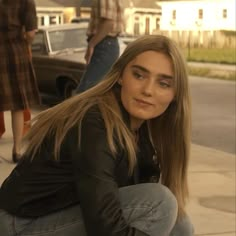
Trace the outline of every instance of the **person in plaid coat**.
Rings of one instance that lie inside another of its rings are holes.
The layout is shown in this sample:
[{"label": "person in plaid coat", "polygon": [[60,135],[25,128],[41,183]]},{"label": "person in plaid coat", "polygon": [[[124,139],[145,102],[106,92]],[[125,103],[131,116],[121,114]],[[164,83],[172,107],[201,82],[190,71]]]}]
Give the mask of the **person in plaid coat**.
[{"label": "person in plaid coat", "polygon": [[34,71],[31,58],[30,45],[34,37],[35,31],[37,28],[37,22],[35,2],[32,0],[0,0],[0,65],[0,112],[11,110],[12,118],[13,144],[13,162],[17,162],[20,157],[20,145],[22,137],[24,124],[23,111],[29,108],[33,105],[40,103],[39,93]]}]

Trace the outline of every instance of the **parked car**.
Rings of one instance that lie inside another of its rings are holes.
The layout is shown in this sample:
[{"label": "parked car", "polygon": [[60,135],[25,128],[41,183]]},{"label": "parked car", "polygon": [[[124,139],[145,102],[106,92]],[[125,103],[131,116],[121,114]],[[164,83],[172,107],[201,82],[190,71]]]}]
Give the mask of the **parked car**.
[{"label": "parked car", "polygon": [[139,36],[135,35],[127,34],[128,33],[124,33],[120,35],[120,37],[125,44],[128,44],[133,41],[137,39]]},{"label": "parked car", "polygon": [[85,22],[89,23],[90,19],[91,18],[80,17],[76,17],[72,19],[71,19],[70,23],[78,23]]},{"label": "parked car", "polygon": [[84,56],[87,44],[86,37],[87,23],[80,23],[78,24],[68,24],[48,26],[40,27],[35,36],[32,46],[33,63],[38,83],[40,94],[49,96],[55,100],[56,103],[70,97],[77,86],[84,71],[85,67],[85,63]]},{"label": "parked car", "polygon": [[[87,44],[87,38],[86,34],[88,23],[86,22],[81,22],[79,23],[66,24],[60,25],[44,26],[39,28],[35,36],[32,46],[33,63],[38,83],[40,94],[45,98],[45,94],[48,100],[53,103],[57,103],[72,96],[76,88],[85,69],[85,62],[84,57]],[[124,51],[126,45],[121,38],[119,38],[120,54]]]}]

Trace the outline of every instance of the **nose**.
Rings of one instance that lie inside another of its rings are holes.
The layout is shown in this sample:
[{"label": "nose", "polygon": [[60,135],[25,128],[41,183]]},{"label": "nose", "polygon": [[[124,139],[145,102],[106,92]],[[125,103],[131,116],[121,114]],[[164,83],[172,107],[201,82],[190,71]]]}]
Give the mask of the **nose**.
[{"label": "nose", "polygon": [[146,80],[144,84],[143,85],[143,89],[142,91],[145,96],[152,96],[154,87],[154,85],[152,81],[153,80]]}]

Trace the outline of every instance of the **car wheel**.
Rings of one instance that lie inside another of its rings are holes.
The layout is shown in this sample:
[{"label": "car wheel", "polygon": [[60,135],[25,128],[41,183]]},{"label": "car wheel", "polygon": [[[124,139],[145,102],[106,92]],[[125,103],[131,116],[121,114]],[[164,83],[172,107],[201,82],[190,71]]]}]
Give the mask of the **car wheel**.
[{"label": "car wheel", "polygon": [[74,93],[77,86],[74,82],[69,80],[70,81],[66,81],[64,87],[63,91],[63,95],[64,99],[66,99],[72,97],[72,96]]}]

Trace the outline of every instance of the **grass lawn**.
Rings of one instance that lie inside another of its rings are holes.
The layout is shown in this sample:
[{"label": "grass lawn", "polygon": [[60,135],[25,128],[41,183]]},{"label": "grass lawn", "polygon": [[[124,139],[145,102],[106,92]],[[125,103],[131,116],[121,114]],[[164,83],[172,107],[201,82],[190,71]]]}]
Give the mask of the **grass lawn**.
[{"label": "grass lawn", "polygon": [[[211,48],[193,48],[189,49],[184,47],[183,51],[187,61],[202,62],[214,63],[227,64],[235,65],[236,68],[236,49],[228,48],[221,49]],[[227,80],[236,81],[236,71],[230,71],[218,70],[210,68],[202,68],[190,67],[189,65],[189,74],[192,75],[205,77],[221,79]]]},{"label": "grass lawn", "polygon": [[236,49],[228,48],[221,49],[211,48],[192,48],[190,49],[187,48],[183,49],[185,55],[188,61],[208,62],[214,63],[231,64],[236,64]]},{"label": "grass lawn", "polygon": [[194,75],[196,76],[212,78],[226,80],[236,81],[236,71],[230,71],[220,70],[209,68],[203,68],[199,67],[199,68],[189,66],[188,68],[189,72],[190,75]]}]

